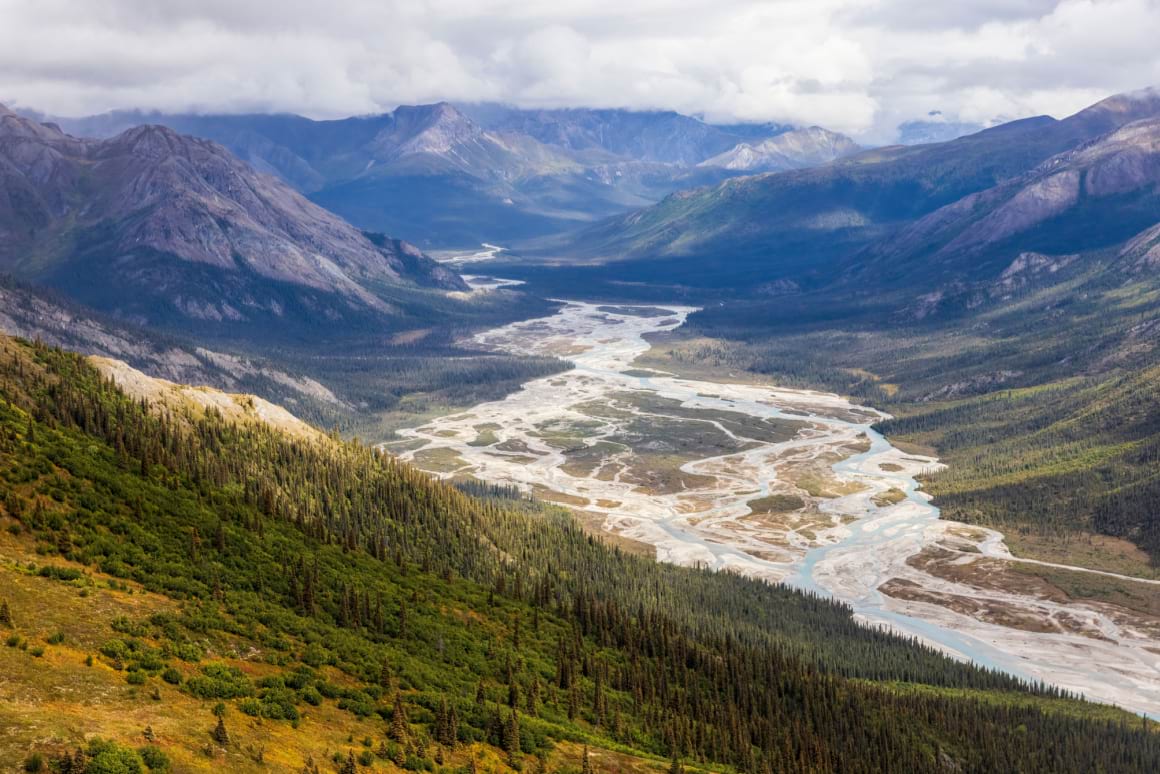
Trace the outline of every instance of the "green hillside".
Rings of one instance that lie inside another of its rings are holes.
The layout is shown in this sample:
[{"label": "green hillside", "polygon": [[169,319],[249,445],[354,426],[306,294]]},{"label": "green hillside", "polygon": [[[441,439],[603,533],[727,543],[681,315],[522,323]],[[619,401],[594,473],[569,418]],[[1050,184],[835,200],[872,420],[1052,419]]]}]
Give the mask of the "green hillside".
[{"label": "green hillside", "polygon": [[482,487],[472,496],[355,443],[295,440],[263,426],[239,426],[180,406],[162,410],[129,399],[78,355],[4,339],[0,351],[0,620],[7,646],[0,661],[0,762],[12,769],[99,772],[156,770],[303,771],[572,771],[701,770],[724,771],[1153,771],[1160,763],[1160,737],[1138,718],[959,664],[909,642],[855,625],[845,607],[737,577],[676,568],[622,553],[583,532],[566,513]]}]

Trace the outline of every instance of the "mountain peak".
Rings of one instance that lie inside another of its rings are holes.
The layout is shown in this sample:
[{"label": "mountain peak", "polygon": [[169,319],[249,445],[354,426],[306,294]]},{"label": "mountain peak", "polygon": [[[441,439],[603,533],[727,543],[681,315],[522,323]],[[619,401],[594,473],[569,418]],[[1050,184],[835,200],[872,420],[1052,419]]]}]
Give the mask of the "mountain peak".
[{"label": "mountain peak", "polygon": [[[144,124],[129,129],[105,142],[106,147],[116,152],[127,152],[155,160],[168,157],[180,152],[187,153],[191,145],[209,146],[205,141],[182,135],[171,129],[159,124]],[[222,148],[222,155],[227,152]]]},{"label": "mountain peak", "polygon": [[1156,86],[1111,96],[1065,119],[1065,123],[1081,126],[1093,134],[1106,132],[1133,121],[1160,115],[1160,90]]},{"label": "mountain peak", "polygon": [[301,305],[336,321],[389,314],[392,308],[371,288],[410,282],[463,290],[463,282],[424,257],[417,257],[395,244],[376,244],[336,215],[312,203],[275,178],[258,173],[216,143],[183,135],[159,125],[137,126],[107,140],[74,139],[17,115],[0,115],[0,191],[17,192],[0,203],[0,269],[53,286],[95,307],[144,322],[200,320],[227,323],[282,319],[288,306]]},{"label": "mountain peak", "polygon": [[456,144],[479,138],[484,133],[482,129],[447,101],[433,104],[413,106],[400,106],[391,114],[389,123],[376,136],[373,144],[382,160],[392,160],[415,154],[426,154],[441,155],[450,151]]},{"label": "mountain peak", "polygon": [[738,171],[767,172],[788,170],[827,163],[862,150],[850,137],[816,126],[793,130],[756,142],[743,142],[725,152],[704,161],[700,166],[721,168]]}]

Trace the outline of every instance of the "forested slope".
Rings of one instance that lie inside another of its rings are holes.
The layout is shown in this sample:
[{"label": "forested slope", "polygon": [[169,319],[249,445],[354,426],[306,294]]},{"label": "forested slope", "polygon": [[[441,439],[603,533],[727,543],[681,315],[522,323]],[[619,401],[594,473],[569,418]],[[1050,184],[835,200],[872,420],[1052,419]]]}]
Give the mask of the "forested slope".
[{"label": "forested slope", "polygon": [[1160,761],[1160,737],[1129,716],[955,663],[906,641],[856,626],[844,607],[736,577],[682,569],[623,554],[582,532],[569,516],[496,491],[481,500],[356,444],[291,438],[263,426],[231,424],[218,414],[176,406],[160,412],[125,396],[79,356],[5,339],[0,350],[0,481],[2,509],[0,625],[7,629],[0,714],[11,731],[0,742],[0,760],[55,763],[94,734],[114,741],[87,745],[88,771],[101,771],[95,760],[145,758],[156,769],[305,770],[374,768],[536,770],[665,766],[752,771],[1088,770],[1149,771]]}]

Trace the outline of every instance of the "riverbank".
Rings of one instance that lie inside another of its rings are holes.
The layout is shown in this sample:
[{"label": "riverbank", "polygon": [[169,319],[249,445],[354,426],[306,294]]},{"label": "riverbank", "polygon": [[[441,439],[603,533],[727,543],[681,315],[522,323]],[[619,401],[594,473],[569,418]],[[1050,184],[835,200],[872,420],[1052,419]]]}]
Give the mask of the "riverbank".
[{"label": "riverbank", "polygon": [[[531,381],[511,396],[399,432],[406,439],[395,451],[419,465],[447,477],[466,476],[519,487],[542,498],[566,505],[620,538],[653,547],[659,560],[737,572],[844,599],[866,623],[889,626],[958,656],[1146,713],[1160,714],[1160,617],[1124,604],[1061,599],[1004,558],[1000,533],[941,520],[915,478],[940,466],[935,458],[900,451],[869,427],[886,415],[829,394],[719,378],[708,380],[647,366],[648,337],[678,328],[692,309],[680,306],[627,307],[567,302],[555,315],[480,333],[474,343],[501,351],[564,356],[576,364],[575,370]],[[998,582],[994,562],[1013,572],[1019,584]]]}]

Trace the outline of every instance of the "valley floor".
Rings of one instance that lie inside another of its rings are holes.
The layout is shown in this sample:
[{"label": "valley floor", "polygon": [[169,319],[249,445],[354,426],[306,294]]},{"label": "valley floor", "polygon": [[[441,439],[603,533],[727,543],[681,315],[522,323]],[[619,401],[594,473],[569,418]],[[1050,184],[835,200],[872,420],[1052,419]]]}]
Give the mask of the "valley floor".
[{"label": "valley floor", "polygon": [[827,393],[770,387],[742,374],[669,371],[648,358],[648,336],[677,329],[694,309],[677,306],[619,306],[569,302],[552,317],[513,324],[477,335],[474,343],[511,353],[561,356],[575,362],[575,370],[527,382],[520,392],[404,431],[388,448],[439,476],[515,485],[539,498],[567,505],[626,549],[654,553],[660,560],[737,572],[841,598],[867,623],[888,626],[980,664],[1049,683],[1146,714],[1160,717],[1160,609],[1155,602],[1157,582],[1057,563],[1014,560],[998,531],[941,519],[914,479],[941,466],[935,458],[895,448],[870,427],[886,415]]}]

